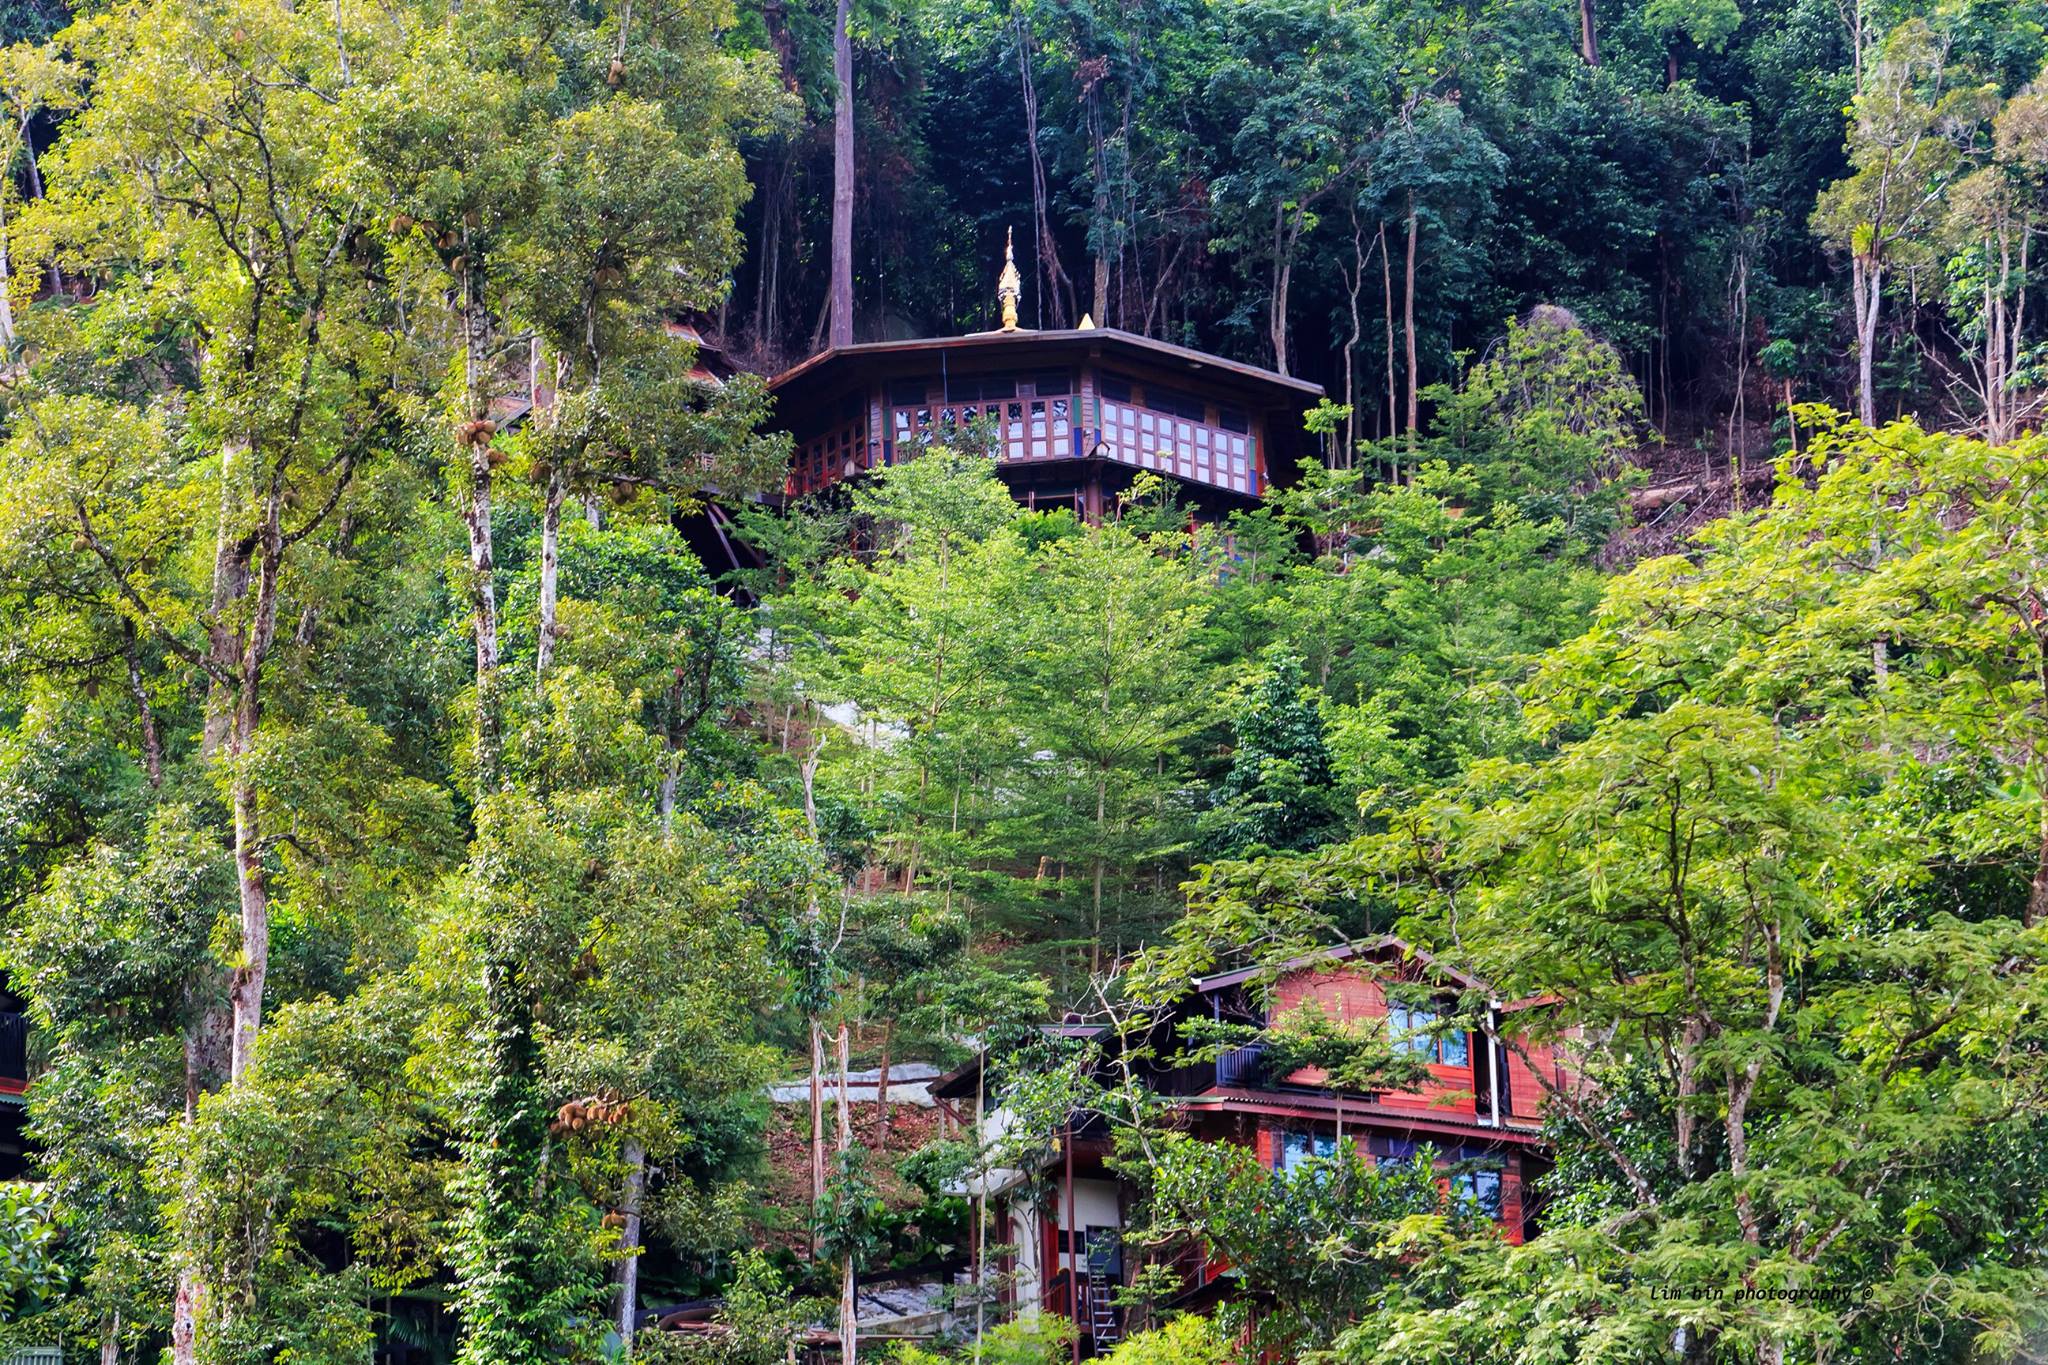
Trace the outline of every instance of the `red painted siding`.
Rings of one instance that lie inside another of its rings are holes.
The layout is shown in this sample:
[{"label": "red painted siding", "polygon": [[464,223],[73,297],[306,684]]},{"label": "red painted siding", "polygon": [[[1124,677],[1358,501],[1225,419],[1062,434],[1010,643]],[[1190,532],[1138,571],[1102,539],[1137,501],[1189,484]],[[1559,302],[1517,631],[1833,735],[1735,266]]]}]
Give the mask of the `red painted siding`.
[{"label": "red painted siding", "polygon": [[[1332,1019],[1350,1021],[1384,1018],[1387,1012],[1386,994],[1373,973],[1394,969],[1393,964],[1375,964],[1369,967],[1342,965],[1325,970],[1305,969],[1291,973],[1275,983],[1271,1012],[1276,1021],[1312,999]],[[1476,1118],[1473,1068],[1430,1064],[1431,1082],[1413,1091],[1387,1093],[1378,1098],[1384,1107],[1452,1118]],[[1544,1044],[1524,1043],[1509,1049],[1505,1080],[1512,1122],[1519,1126],[1534,1126],[1540,1118],[1548,1093],[1531,1068],[1531,1060],[1554,1082],[1558,1073],[1552,1050]],[[1325,1076],[1314,1068],[1305,1068],[1284,1078],[1289,1085],[1321,1085]]]},{"label": "red painted siding", "polygon": [[1556,1064],[1549,1047],[1524,1042],[1518,1046],[1509,1045],[1507,1074],[1511,1120],[1518,1124],[1533,1124],[1539,1120],[1546,1102],[1547,1091],[1531,1068],[1530,1060],[1544,1068],[1545,1078],[1555,1083],[1557,1076]]},{"label": "red painted siding", "polygon": [[[1368,970],[1345,966],[1330,970],[1302,970],[1276,981],[1272,1011],[1276,1021],[1312,999],[1332,1020],[1353,1021],[1384,1018],[1388,1012],[1384,989]],[[1476,1113],[1471,1068],[1430,1063],[1431,1082],[1412,1092],[1388,1092],[1379,1098],[1383,1106],[1450,1117],[1474,1117]],[[1320,1085],[1325,1077],[1319,1069],[1304,1068],[1284,1078],[1291,1085]]]}]

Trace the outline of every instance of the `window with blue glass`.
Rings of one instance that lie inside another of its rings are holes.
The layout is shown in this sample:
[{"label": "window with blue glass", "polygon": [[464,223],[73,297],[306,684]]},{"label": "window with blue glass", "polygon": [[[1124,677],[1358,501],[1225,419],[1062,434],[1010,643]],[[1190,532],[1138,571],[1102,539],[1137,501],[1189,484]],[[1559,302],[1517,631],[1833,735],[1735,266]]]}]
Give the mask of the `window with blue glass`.
[{"label": "window with blue glass", "polygon": [[1299,1131],[1286,1131],[1280,1133],[1275,1155],[1275,1170],[1290,1172],[1312,1158],[1326,1158],[1334,1156],[1336,1149],[1336,1138],[1332,1135]]},{"label": "window with blue glass", "polygon": [[1390,1003],[1388,1013],[1390,1042],[1394,1051],[1416,1054],[1448,1066],[1467,1066],[1470,1061],[1468,1033],[1461,1030],[1446,1031],[1439,1035],[1430,1031],[1438,1027],[1444,1017],[1432,1009]]},{"label": "window with blue glass", "polygon": [[1462,1199],[1474,1205],[1489,1218],[1498,1219],[1501,1213],[1502,1178],[1499,1169],[1477,1169],[1458,1173],[1451,1178],[1452,1189]]}]

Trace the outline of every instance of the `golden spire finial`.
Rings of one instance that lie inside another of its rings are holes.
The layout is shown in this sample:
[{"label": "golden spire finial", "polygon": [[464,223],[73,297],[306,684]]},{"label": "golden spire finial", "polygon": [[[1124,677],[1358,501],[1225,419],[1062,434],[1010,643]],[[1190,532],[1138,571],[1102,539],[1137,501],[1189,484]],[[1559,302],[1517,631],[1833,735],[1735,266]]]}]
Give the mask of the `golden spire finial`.
[{"label": "golden spire finial", "polygon": [[1018,305],[1021,294],[1021,277],[1014,259],[1013,242],[1013,229],[1006,229],[1005,262],[999,279],[997,292],[1001,305],[1003,331],[1014,331],[1018,329]]}]

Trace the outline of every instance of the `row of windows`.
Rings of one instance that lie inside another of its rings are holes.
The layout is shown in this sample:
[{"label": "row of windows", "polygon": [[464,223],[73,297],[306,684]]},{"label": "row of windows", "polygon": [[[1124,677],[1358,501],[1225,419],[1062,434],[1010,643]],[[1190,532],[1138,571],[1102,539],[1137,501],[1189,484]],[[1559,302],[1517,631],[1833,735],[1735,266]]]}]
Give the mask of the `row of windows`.
[{"label": "row of windows", "polygon": [[1007,461],[1073,457],[1072,399],[1063,396],[1014,401],[937,407],[893,408],[890,429],[897,448],[946,439],[947,435],[980,426],[996,445],[996,454]]},{"label": "row of windows", "polygon": [[1253,482],[1251,437],[1171,415],[1106,400],[1101,404],[1102,440],[1118,461],[1249,494],[1257,492]]},{"label": "row of windows", "polygon": [[[1333,1134],[1288,1129],[1278,1134],[1274,1155],[1274,1170],[1292,1173],[1314,1159],[1335,1157],[1338,1144]],[[1497,1219],[1501,1212],[1502,1172],[1498,1167],[1474,1166],[1449,1176],[1451,1192],[1476,1206],[1488,1216]],[[1419,1160],[1419,1145],[1408,1140],[1374,1137],[1367,1141],[1367,1149],[1378,1165],[1404,1164]],[[1447,1155],[1454,1162],[1480,1162],[1499,1159],[1458,1149]]]},{"label": "row of windows", "polygon": [[[1201,396],[1150,383],[1142,384],[1126,376],[1106,373],[1100,376],[1098,383],[1102,397],[1107,401],[1146,407],[1160,413],[1197,422],[1210,422],[1208,403]],[[1251,429],[1249,415],[1241,409],[1218,405],[1214,410],[1213,424],[1231,432],[1248,435]]]}]

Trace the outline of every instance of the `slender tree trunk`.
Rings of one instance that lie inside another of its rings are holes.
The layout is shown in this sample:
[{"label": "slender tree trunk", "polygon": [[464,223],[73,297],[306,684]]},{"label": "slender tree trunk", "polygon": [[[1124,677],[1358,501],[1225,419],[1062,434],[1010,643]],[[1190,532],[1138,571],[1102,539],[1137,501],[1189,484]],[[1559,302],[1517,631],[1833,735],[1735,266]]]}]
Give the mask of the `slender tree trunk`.
[{"label": "slender tree trunk", "polygon": [[123,650],[130,691],[137,710],[139,745],[149,786],[153,789],[161,787],[163,778],[163,757],[161,741],[152,704],[141,673],[138,637],[133,621],[123,617]]},{"label": "slender tree trunk", "polygon": [[1594,0],[1579,0],[1580,46],[1582,58],[1589,67],[1598,67],[1600,62],[1596,26]]},{"label": "slender tree trunk", "polygon": [[1874,428],[1876,424],[1874,389],[1874,361],[1882,282],[1882,266],[1875,258],[1858,253],[1852,260],[1852,306],[1856,314],[1858,345],[1858,416],[1865,425]]},{"label": "slender tree trunk", "polygon": [[1419,220],[1415,197],[1411,191],[1408,198],[1405,282],[1404,287],[1404,324],[1406,356],[1406,416],[1408,445],[1411,452],[1415,449],[1416,431],[1419,424],[1419,395],[1416,336],[1414,315],[1416,287]]},{"label": "slender tree trunk", "polygon": [[545,676],[552,663],[556,644],[559,583],[559,556],[561,513],[567,492],[566,474],[558,465],[550,468],[545,490],[542,516],[539,594],[539,618],[536,643],[535,683],[537,694],[544,688]]},{"label": "slender tree trunk", "polygon": [[121,1320],[118,1311],[107,1315],[102,1324],[99,1354],[100,1365],[119,1365],[120,1357],[120,1334]]},{"label": "slender tree trunk", "polygon": [[971,1257],[971,1279],[975,1292],[975,1322],[974,1359],[979,1363],[986,1318],[986,1246],[988,1222],[987,1189],[990,1173],[985,1162],[985,1093],[988,1053],[984,1042],[980,1063],[977,1067],[973,1138],[976,1167],[978,1175],[975,1197],[975,1223],[970,1243]]},{"label": "slender tree trunk", "polygon": [[[842,1365],[856,1365],[858,1336],[856,1280],[857,1263],[850,1248],[845,1256],[842,1273],[840,1312]],[[849,1039],[847,1026],[843,1021],[838,1028],[837,1057],[839,1077],[838,1124],[838,1150],[844,1159],[852,1144],[849,1086]]]},{"label": "slender tree trunk", "polygon": [[[1394,458],[1392,451],[1398,418],[1398,407],[1396,387],[1396,340],[1390,254],[1387,245],[1386,223],[1380,223],[1378,235],[1380,256],[1382,262],[1385,339],[1386,379],[1386,422],[1390,464]],[[1390,482],[1399,481],[1394,477],[1390,477]]]},{"label": "slender tree trunk", "polygon": [[1031,67],[1030,31],[1021,13],[1017,21],[1019,67],[1029,166],[1031,172],[1036,250],[1038,261],[1035,276],[1039,279],[1038,324],[1042,326],[1046,298],[1050,297],[1054,328],[1065,328],[1070,311],[1072,285],[1059,261],[1057,242],[1050,225],[1049,190],[1039,143],[1039,113]]},{"label": "slender tree trunk", "polygon": [[1287,327],[1291,273],[1291,248],[1284,204],[1276,204],[1270,247],[1272,256],[1269,307],[1269,342],[1273,350],[1275,372],[1287,375]]},{"label": "slender tree trunk", "polygon": [[892,1116],[892,1108],[889,1098],[891,1055],[895,1022],[892,1018],[884,1023],[877,1081],[877,1150],[886,1155]]},{"label": "slender tree trunk", "polygon": [[[2037,845],[2036,866],[2032,875],[2028,900],[2023,916],[2023,927],[2032,928],[2048,921],[2048,764],[2037,754],[2036,769],[2042,775],[2038,780],[2037,800],[2040,810],[2037,826]],[[2048,640],[2037,642],[2037,667],[2044,694],[2048,694]]]},{"label": "slender tree trunk", "polygon": [[1102,968],[1101,948],[1102,944],[1103,910],[1106,859],[1102,851],[1102,843],[1106,835],[1106,775],[1098,773],[1095,821],[1098,848],[1094,857],[1092,901],[1092,929],[1090,949],[1091,971],[1100,972]]},{"label": "slender tree trunk", "polygon": [[480,245],[465,227],[462,296],[459,318],[464,340],[464,405],[456,456],[469,475],[462,511],[469,541],[471,614],[475,648],[476,701],[474,751],[476,791],[480,796],[498,787],[502,740],[500,653],[494,574],[493,475],[488,417],[491,394],[490,351],[493,325],[483,293],[484,269]]},{"label": "slender tree trunk", "polygon": [[211,676],[202,733],[202,755],[212,757],[226,747],[234,721],[235,696],[231,678],[242,651],[242,639],[232,617],[232,609],[248,592],[253,541],[237,535],[236,521],[238,468],[250,458],[249,446],[240,440],[224,443],[221,454],[221,491],[208,623],[208,663]]},{"label": "slender tree trunk", "polygon": [[469,540],[471,609],[475,648],[476,704],[474,753],[477,791],[480,797],[498,786],[501,737],[500,658],[494,576],[495,568],[492,517],[493,472],[487,439],[473,424],[486,420],[488,406],[488,354],[491,326],[477,280],[479,265],[472,263],[467,274],[461,322],[465,333],[465,424],[462,449],[458,453],[466,462],[470,480],[462,510]]},{"label": "slender tree trunk", "polygon": [[[214,983],[192,986],[188,1006],[205,1001],[183,1033],[184,1089],[183,1120],[188,1129],[196,1120],[196,1112],[201,1096],[217,1088],[222,1068],[223,1044],[231,1031],[226,1012],[215,1003]],[[205,1288],[186,1236],[177,1238],[177,1271],[172,1305],[171,1342],[173,1365],[195,1365],[197,1358],[197,1317]],[[188,1167],[185,1189],[187,1207],[197,1198]]]},{"label": "slender tree trunk", "polygon": [[239,695],[231,745],[234,773],[231,784],[241,935],[238,963],[230,973],[229,994],[233,1020],[230,1081],[237,1084],[247,1076],[262,1021],[270,939],[269,907],[256,778],[245,761],[256,741],[261,715],[260,685],[275,631],[283,547],[281,521],[283,489],[277,478],[266,496],[255,604],[240,666]]},{"label": "slender tree trunk", "polygon": [[17,333],[11,302],[11,269],[7,245],[4,203],[0,203],[0,354],[8,358],[6,363],[10,365],[16,342]]},{"label": "slender tree trunk", "polygon": [[1090,138],[1093,175],[1092,213],[1093,263],[1092,316],[1097,326],[1110,327],[1110,196],[1100,104],[1100,81],[1089,86],[1086,99],[1087,121]]},{"label": "slender tree trunk", "polygon": [[664,760],[664,770],[659,793],[659,815],[662,834],[666,837],[672,832],[685,735],[680,728],[682,700],[681,682],[671,684],[670,695],[670,717]]},{"label": "slender tree trunk", "polygon": [[620,1249],[622,1254],[617,1312],[618,1329],[626,1354],[632,1354],[634,1330],[637,1313],[639,1256],[647,1165],[645,1146],[638,1137],[625,1139],[622,1155],[626,1166],[620,1210],[623,1220],[620,1232]]},{"label": "slender tree trunk", "polygon": [[823,1032],[821,1023],[814,1017],[810,1024],[812,1064],[810,1081],[812,1189],[814,1204],[823,1200],[825,1192],[825,1164],[823,1086],[824,1051]]},{"label": "slender tree trunk", "polygon": [[1357,402],[1355,375],[1356,354],[1362,339],[1362,318],[1359,305],[1368,256],[1364,245],[1363,230],[1354,204],[1351,215],[1354,247],[1353,269],[1346,281],[1350,330],[1343,354],[1344,402],[1347,412],[1344,424],[1344,445],[1340,467],[1348,469],[1354,465],[1356,452]]},{"label": "slender tree trunk", "polygon": [[851,0],[837,0],[833,38],[833,62],[835,82],[834,167],[831,228],[830,343],[835,349],[853,344],[853,284],[854,148],[853,72],[849,29]]}]

